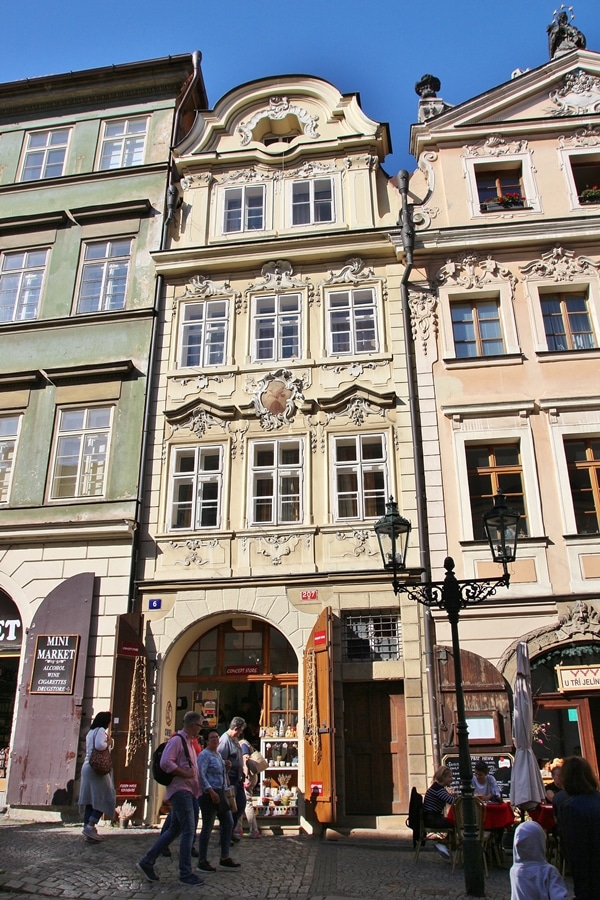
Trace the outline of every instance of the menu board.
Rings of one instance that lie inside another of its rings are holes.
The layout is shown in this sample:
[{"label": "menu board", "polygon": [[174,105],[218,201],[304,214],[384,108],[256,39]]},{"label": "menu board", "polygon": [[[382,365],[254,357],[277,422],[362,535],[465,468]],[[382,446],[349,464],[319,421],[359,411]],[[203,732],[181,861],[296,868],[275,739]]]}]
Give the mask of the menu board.
[{"label": "menu board", "polygon": [[[476,754],[471,756],[472,766],[481,759],[489,766],[489,772],[497,781],[503,798],[509,798],[514,758],[511,754],[483,755]],[[458,755],[452,754],[442,757],[442,764],[448,766],[452,771],[454,778],[451,786],[453,790],[460,790],[459,759]]]}]

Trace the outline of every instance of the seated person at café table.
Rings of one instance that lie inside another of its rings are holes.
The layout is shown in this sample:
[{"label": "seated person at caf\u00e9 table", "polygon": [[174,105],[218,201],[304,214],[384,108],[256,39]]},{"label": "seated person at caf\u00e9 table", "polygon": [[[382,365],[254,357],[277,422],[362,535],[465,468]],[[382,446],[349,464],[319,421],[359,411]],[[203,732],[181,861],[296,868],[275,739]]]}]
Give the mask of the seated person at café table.
[{"label": "seated person at caf\u00e9 table", "polygon": [[[441,766],[435,771],[433,780],[424,797],[423,804],[423,820],[426,828],[444,831],[453,828],[453,824],[443,815],[444,809],[447,805],[452,805],[456,797],[448,790],[453,780],[453,774],[449,767]],[[449,849],[443,843],[436,843],[435,848],[443,858],[450,859]]]},{"label": "seated person at caf\u00e9 table", "polygon": [[501,794],[500,789],[496,780],[493,776],[489,774],[489,766],[481,759],[475,763],[472,782],[475,795],[484,801],[492,800],[497,801],[501,801]]},{"label": "seated person at caf\u00e9 table", "polygon": [[423,817],[425,826],[429,828],[438,828],[443,830],[453,826],[443,814],[445,806],[453,803],[455,798],[454,794],[448,790],[453,780],[452,771],[446,766],[441,766],[435,771],[433,780],[424,797],[423,806]]},{"label": "seated person at caf\u00e9 table", "polygon": [[549,784],[545,785],[546,796],[549,802],[553,802],[554,795],[563,789],[562,780],[561,778],[562,766],[557,765],[552,767],[551,772],[552,780]]}]

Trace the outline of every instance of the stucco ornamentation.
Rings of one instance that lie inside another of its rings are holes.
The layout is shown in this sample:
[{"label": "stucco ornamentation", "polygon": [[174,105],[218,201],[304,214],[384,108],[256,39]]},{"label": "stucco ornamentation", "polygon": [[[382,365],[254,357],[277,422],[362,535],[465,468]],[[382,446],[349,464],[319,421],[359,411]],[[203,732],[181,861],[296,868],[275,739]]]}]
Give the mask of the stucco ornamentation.
[{"label": "stucco ornamentation", "polygon": [[305,379],[296,377],[291,371],[285,369],[280,369],[268,374],[257,382],[250,382],[246,389],[253,387],[253,403],[262,428],[267,431],[273,431],[291,423],[295,416],[297,409],[305,400],[303,392],[306,386]]},{"label": "stucco ornamentation", "polygon": [[274,96],[270,98],[268,107],[259,110],[245,123],[240,123],[237,128],[241,145],[245,146],[252,140],[254,128],[261,120],[266,118],[272,121],[282,120],[289,115],[295,116],[303,128],[303,132],[306,136],[318,139],[319,135],[316,129],[319,117],[313,116],[304,108],[290,103],[287,97]]},{"label": "stucco ornamentation", "polygon": [[241,170],[230,172],[224,175],[221,180],[221,184],[245,184],[266,181],[274,176],[259,170],[255,167],[251,167]]},{"label": "stucco ornamentation", "polygon": [[294,276],[292,264],[286,260],[274,260],[263,265],[261,269],[262,282],[258,281],[251,283],[245,291],[244,310],[248,307],[248,295],[261,291],[273,291],[278,293],[287,290],[301,289],[307,291],[308,302],[311,306],[315,298],[315,290],[314,286],[308,277],[304,279]]},{"label": "stucco ornamentation", "polygon": [[499,661],[497,668],[512,685],[516,674],[516,652],[518,643],[524,640],[528,644],[530,659],[558,645],[567,645],[575,641],[595,640],[600,642],[600,615],[594,607],[580,599],[560,615],[556,622],[525,634],[517,639],[507,648]]},{"label": "stucco ornamentation", "polygon": [[168,546],[175,551],[183,554],[183,558],[175,560],[175,565],[187,567],[196,566],[200,567],[207,564],[210,560],[202,556],[202,552],[203,548],[209,548],[213,549],[219,545],[218,539],[203,540],[193,539],[182,541],[169,541]]},{"label": "stucco ornamentation", "polygon": [[579,68],[566,74],[560,87],[550,93],[549,97],[554,106],[548,109],[551,115],[557,117],[563,116],[592,114],[600,111],[600,78],[592,75]]},{"label": "stucco ornamentation", "polygon": [[352,556],[357,558],[363,555],[370,557],[378,555],[378,551],[373,549],[371,545],[372,531],[361,529],[355,529],[350,532],[337,531],[335,535],[337,541],[354,541],[354,546],[350,551],[342,553],[342,556]]},{"label": "stucco ornamentation", "polygon": [[317,161],[307,161],[296,169],[284,173],[287,178],[308,178],[331,173],[337,171],[337,166],[333,163],[325,163]]},{"label": "stucco ornamentation", "polygon": [[371,171],[377,168],[378,164],[378,157],[368,154],[364,155],[350,157],[350,156],[344,158],[344,165],[346,169],[350,169],[355,165],[364,166]]},{"label": "stucco ornamentation", "polygon": [[438,332],[438,316],[437,311],[438,303],[436,295],[423,291],[419,292],[409,291],[408,298],[410,313],[412,334],[415,345],[420,340],[423,353],[427,356],[427,346],[430,336],[436,337]]},{"label": "stucco ornamentation", "polygon": [[527,140],[523,139],[507,141],[500,135],[490,135],[486,140],[474,145],[465,145],[463,149],[463,156],[467,158],[478,157],[497,157],[527,152],[528,148],[528,144]]},{"label": "stucco ornamentation", "polygon": [[510,270],[489,256],[482,260],[475,254],[471,253],[455,259],[448,259],[434,276],[434,284],[440,285],[453,284],[469,289],[479,288],[499,280],[507,280],[510,284],[512,293],[517,282],[517,279]]},{"label": "stucco ornamentation", "polygon": [[381,276],[375,276],[373,268],[365,266],[364,262],[361,258],[355,257],[349,259],[339,272],[335,273],[333,270],[329,270],[329,277],[319,282],[317,286],[323,297],[325,289],[335,285],[352,285],[356,286],[369,282],[379,282],[381,286],[382,297],[385,303],[387,299],[387,282],[385,278]]},{"label": "stucco ornamentation", "polygon": [[[170,379],[174,384],[180,385],[183,387],[191,387],[197,393],[207,389],[211,383],[220,384],[224,382],[224,376],[216,375],[209,375],[204,373],[196,376],[184,377],[174,377]],[[226,377],[231,380],[235,377],[233,373],[227,373]]]},{"label": "stucco ornamentation", "polygon": [[439,207],[421,206],[413,206],[413,223],[417,231],[418,230],[425,230],[430,227],[433,219],[437,218],[440,211]]},{"label": "stucco ornamentation", "polygon": [[182,177],[179,183],[181,188],[184,192],[203,184],[209,186],[213,179],[212,173],[208,172],[199,174],[189,175]]},{"label": "stucco ornamentation", "polygon": [[[183,299],[205,299],[209,297],[217,297],[232,298],[235,304],[236,312],[240,312],[241,298],[241,293],[231,288],[230,282],[226,281],[219,283],[212,281],[209,277],[202,275],[196,275],[186,284],[183,296]],[[177,300],[175,300],[173,306],[173,315],[175,315],[177,306]]]},{"label": "stucco ornamentation", "polygon": [[258,546],[256,552],[270,560],[273,566],[281,565],[282,560],[294,551],[301,539],[301,535],[297,533],[280,534],[280,533],[275,535],[267,535],[261,534],[251,537],[245,536],[241,539],[244,552],[247,552],[250,542],[267,545],[265,546]]},{"label": "stucco ornamentation", "polygon": [[590,125],[588,125],[582,129],[577,130],[574,134],[568,135],[561,135],[559,138],[559,147],[567,149],[579,147],[594,147],[600,145],[600,129]]},{"label": "stucco ornamentation", "polygon": [[366,370],[374,370],[380,367],[387,367],[389,363],[385,362],[378,363],[372,362],[361,362],[355,361],[346,365],[339,365],[331,366],[324,364],[320,366],[321,370],[326,371],[330,371],[337,375],[345,372],[352,378],[356,380],[362,376]]},{"label": "stucco ornamentation", "polygon": [[532,261],[524,266],[520,267],[521,272],[528,277],[551,278],[554,282],[567,281],[572,281],[576,276],[587,275],[596,271],[600,268],[600,262],[585,256],[575,257],[574,252],[558,246],[542,254],[541,258]]}]

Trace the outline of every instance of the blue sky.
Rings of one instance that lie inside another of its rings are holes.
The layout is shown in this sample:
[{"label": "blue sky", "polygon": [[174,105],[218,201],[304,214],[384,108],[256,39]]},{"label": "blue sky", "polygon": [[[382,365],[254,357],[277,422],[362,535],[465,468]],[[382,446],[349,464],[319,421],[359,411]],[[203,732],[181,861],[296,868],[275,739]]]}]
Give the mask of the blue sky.
[{"label": "blue sky", "polygon": [[[2,20],[5,38],[0,56],[0,81],[10,81],[201,50],[203,57],[203,71],[211,107],[227,91],[243,82],[267,76],[290,73],[315,75],[331,82],[343,93],[358,92],[366,115],[390,124],[394,152],[383,165],[391,176],[403,167],[413,170],[414,161],[408,152],[409,126],[416,119],[417,99],[413,86],[426,71],[435,75],[442,81],[441,97],[455,105],[509,79],[514,68],[535,68],[548,60],[546,29],[555,8],[549,0],[460,0],[454,3],[432,0],[416,4],[385,0],[371,6],[366,0],[304,0],[296,3],[283,0],[196,0],[186,4],[164,3],[159,0],[104,0],[99,7],[83,0],[4,0]],[[588,48],[600,51],[600,18],[597,0],[576,0],[574,24],[586,35]]]}]

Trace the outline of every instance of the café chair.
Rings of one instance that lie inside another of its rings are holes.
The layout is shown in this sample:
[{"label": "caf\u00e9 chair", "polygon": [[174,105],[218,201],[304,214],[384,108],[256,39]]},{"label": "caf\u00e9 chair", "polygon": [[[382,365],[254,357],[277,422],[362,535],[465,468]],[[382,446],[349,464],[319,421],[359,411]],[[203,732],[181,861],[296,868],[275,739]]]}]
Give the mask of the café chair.
[{"label": "caf\u00e9 chair", "polygon": [[[455,819],[455,851],[453,855],[452,868],[452,873],[454,873],[457,862],[461,866],[463,861],[462,852],[462,848],[464,836],[464,798],[460,796],[455,799],[453,806]],[[487,854],[486,856],[487,846],[490,838],[491,832],[485,832],[483,827],[484,815],[484,808],[483,804],[479,798],[475,796],[476,823],[478,830],[478,835],[482,850],[483,864],[485,876],[488,877]]]},{"label": "caf\u00e9 chair", "polygon": [[413,831],[413,848],[415,852],[415,863],[419,858],[420,852],[428,839],[438,842],[447,841],[451,857],[454,858],[454,828],[449,825],[447,829],[441,829],[430,828],[424,824],[423,803],[423,797],[413,786],[410,797],[408,817],[405,824]]}]

